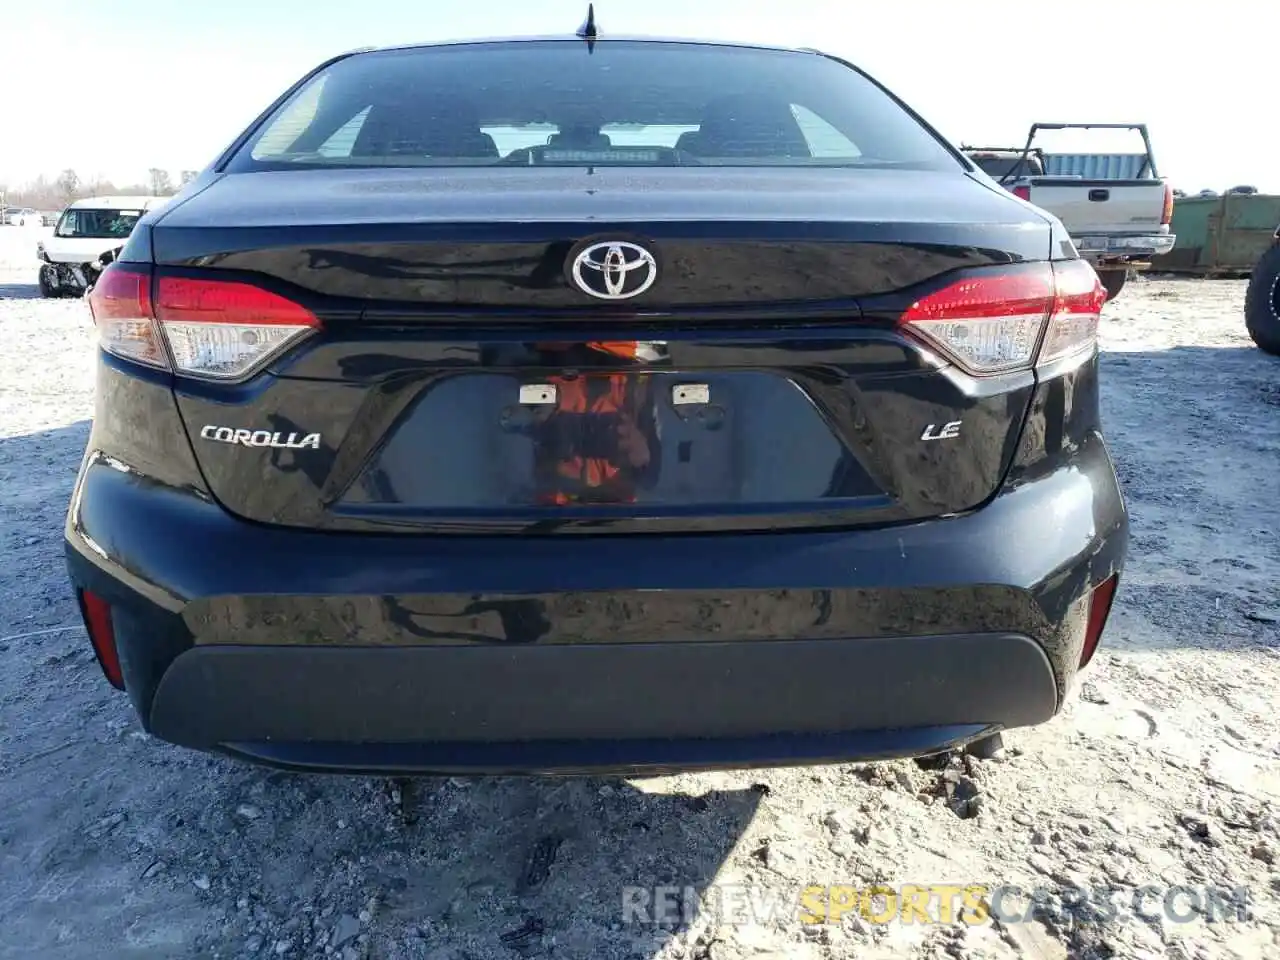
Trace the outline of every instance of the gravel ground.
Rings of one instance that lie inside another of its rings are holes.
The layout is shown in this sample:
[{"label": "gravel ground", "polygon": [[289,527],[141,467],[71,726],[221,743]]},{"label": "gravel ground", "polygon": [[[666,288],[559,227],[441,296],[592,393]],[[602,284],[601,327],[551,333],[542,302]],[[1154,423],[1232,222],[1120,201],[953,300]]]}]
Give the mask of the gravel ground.
[{"label": "gravel ground", "polygon": [[[925,765],[907,762],[640,779],[389,781],[285,775],[171,748],[141,733],[126,701],[100,678],[63,577],[60,524],[92,416],[92,339],[84,303],[37,300],[29,252],[35,232],[0,227],[0,584],[0,957],[205,957],[480,958],[1015,957],[1279,958],[1280,734],[1273,701],[1280,686],[1278,411],[1280,362],[1252,349],[1242,325],[1243,282],[1133,282],[1104,317],[1105,415],[1133,518],[1132,555],[1105,647],[1064,715],[1043,727],[1008,734],[1003,757]],[[796,898],[807,884],[1011,884],[1051,894],[1018,923],[1012,894],[986,923],[878,923],[851,912],[840,923],[802,924]],[[624,913],[627,887],[708,887],[707,905],[665,928]],[[1205,892],[1249,888],[1248,917],[1188,910]],[[1116,917],[1062,905],[1076,887],[1113,891]],[[1133,892],[1151,886],[1146,916],[1132,914]],[[1163,893],[1186,886],[1163,910]]]}]

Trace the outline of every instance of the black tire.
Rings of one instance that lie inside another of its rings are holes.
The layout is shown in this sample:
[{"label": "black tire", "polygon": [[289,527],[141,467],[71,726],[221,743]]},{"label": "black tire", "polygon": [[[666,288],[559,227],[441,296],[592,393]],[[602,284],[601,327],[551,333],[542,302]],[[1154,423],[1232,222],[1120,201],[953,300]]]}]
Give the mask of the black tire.
[{"label": "black tire", "polygon": [[46,298],[56,298],[61,296],[61,290],[50,283],[50,278],[54,269],[47,264],[42,264],[39,270],[38,277],[38,287],[41,297]]},{"label": "black tire", "polygon": [[1256,346],[1269,354],[1280,355],[1280,243],[1266,250],[1253,270],[1247,289],[1245,303],[1245,316],[1247,329]]},{"label": "black tire", "polygon": [[1127,282],[1128,270],[1121,269],[1119,270],[1099,270],[1099,277],[1106,291],[1106,299],[1108,303],[1117,297]]}]

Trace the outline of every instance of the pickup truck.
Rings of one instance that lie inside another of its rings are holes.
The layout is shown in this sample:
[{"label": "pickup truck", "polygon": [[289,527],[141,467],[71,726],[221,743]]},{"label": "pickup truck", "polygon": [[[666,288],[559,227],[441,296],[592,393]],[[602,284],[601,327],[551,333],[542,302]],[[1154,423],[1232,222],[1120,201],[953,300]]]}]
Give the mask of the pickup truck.
[{"label": "pickup truck", "polygon": [[[1147,129],[1143,124],[1089,124],[1033,123],[1024,147],[961,147],[971,161],[1010,192],[1056,216],[1067,229],[1080,255],[1094,264],[1111,300],[1120,293],[1131,270],[1150,269],[1152,258],[1172,251],[1176,238],[1170,229],[1174,196],[1172,187],[1158,175]],[[1132,130],[1140,133],[1145,149],[1140,153],[1046,153],[1034,144],[1041,130],[1091,129]]]}]

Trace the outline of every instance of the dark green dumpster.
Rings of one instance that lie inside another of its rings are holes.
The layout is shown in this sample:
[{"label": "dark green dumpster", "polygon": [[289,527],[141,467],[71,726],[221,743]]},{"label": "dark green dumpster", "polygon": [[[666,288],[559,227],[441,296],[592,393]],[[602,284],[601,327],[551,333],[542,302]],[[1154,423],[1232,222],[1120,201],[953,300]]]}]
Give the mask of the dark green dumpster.
[{"label": "dark green dumpster", "polygon": [[1280,196],[1228,194],[1215,197],[1186,197],[1175,200],[1171,229],[1177,238],[1174,249],[1154,262],[1152,271],[1209,276],[1247,275],[1274,239],[1280,222]]}]

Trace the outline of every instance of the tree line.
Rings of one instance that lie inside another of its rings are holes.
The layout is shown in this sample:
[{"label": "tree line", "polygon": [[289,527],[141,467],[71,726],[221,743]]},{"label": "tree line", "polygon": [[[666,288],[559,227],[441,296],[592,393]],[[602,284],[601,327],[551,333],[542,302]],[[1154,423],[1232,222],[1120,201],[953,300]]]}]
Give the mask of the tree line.
[{"label": "tree line", "polygon": [[72,168],[66,168],[54,178],[41,176],[27,184],[9,189],[0,182],[0,195],[6,205],[49,211],[59,210],[75,200],[97,196],[115,195],[124,196],[170,196],[199,174],[197,170],[180,170],[176,182],[170,171],[159,168],[149,168],[145,182],[119,185],[109,180],[98,178],[87,180]]}]

